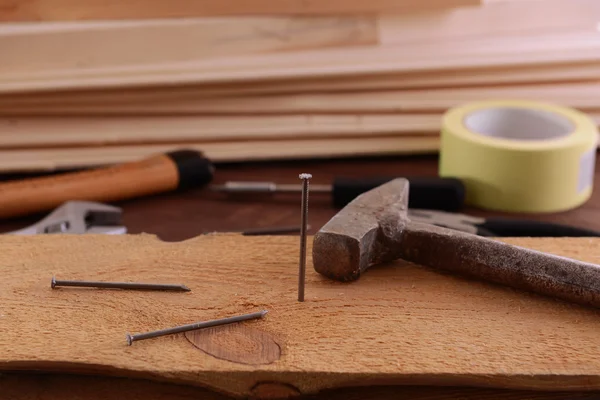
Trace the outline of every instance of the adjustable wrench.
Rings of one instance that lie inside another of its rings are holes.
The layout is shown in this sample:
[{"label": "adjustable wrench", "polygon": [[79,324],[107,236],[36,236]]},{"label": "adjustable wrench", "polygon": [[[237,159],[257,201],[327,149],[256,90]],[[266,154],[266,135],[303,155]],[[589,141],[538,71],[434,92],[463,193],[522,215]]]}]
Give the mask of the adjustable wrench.
[{"label": "adjustable wrench", "polygon": [[121,219],[122,211],[120,208],[100,203],[84,201],[71,201],[64,203],[44,218],[31,226],[15,231],[5,233],[8,234],[29,235],[38,234],[51,234],[55,233],[78,234],[124,234],[128,231],[125,226],[121,225]]}]

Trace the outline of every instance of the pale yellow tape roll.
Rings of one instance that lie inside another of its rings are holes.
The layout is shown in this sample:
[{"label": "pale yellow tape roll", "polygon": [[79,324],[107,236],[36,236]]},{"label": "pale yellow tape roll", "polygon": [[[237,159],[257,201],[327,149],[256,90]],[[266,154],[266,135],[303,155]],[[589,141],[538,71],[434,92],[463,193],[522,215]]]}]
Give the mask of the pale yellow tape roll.
[{"label": "pale yellow tape roll", "polygon": [[484,209],[514,212],[557,212],[571,209],[581,205],[592,195],[598,135],[598,129],[593,120],[584,114],[575,110],[550,104],[527,101],[488,101],[470,104],[448,110],[443,119],[441,138],[439,175],[443,177],[458,177],[464,181],[466,189],[466,203]]}]

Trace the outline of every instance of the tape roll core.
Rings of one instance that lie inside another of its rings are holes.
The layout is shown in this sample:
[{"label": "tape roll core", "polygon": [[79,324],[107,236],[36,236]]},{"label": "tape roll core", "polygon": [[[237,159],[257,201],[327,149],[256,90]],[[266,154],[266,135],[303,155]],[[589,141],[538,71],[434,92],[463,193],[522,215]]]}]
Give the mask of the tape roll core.
[{"label": "tape roll core", "polygon": [[545,140],[568,136],[575,128],[572,122],[568,119],[558,114],[541,110],[527,109],[523,109],[511,107],[506,107],[502,108],[487,108],[475,111],[467,115],[464,121],[465,127],[473,132],[486,136],[503,139],[522,140]]},{"label": "tape roll core", "polygon": [[572,209],[586,202],[592,194],[598,136],[597,126],[591,118],[579,111],[551,104],[521,100],[517,101],[491,101],[468,104],[448,110],[443,117],[440,150],[439,176],[458,178],[464,182],[466,190],[465,202],[469,205],[491,210],[514,212],[557,212]]}]

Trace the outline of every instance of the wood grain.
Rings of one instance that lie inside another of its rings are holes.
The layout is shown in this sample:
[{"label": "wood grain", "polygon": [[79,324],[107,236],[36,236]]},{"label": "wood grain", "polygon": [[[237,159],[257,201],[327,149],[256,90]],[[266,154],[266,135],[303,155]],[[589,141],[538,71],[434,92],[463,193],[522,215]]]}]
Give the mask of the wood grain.
[{"label": "wood grain", "polygon": [[[394,113],[444,113],[447,109],[469,102],[483,101],[491,98],[522,99],[556,103],[586,111],[600,111],[600,101],[597,95],[600,91],[600,70],[598,80],[578,83],[538,85],[527,84],[510,86],[415,90],[393,90],[365,91],[350,93],[320,93],[261,96],[248,96],[208,98],[203,94],[165,99],[141,98],[134,102],[130,101],[126,103],[117,99],[115,102],[90,104],[82,103],[22,106],[12,104],[0,105],[0,114],[11,115],[93,116],[136,115],[230,115],[241,115],[279,114]],[[64,120],[54,118],[43,123],[52,127],[52,122],[64,124]],[[13,127],[27,125],[27,120],[14,122]],[[398,123],[398,127],[406,125],[410,127],[410,119],[408,124]],[[427,118],[427,116],[409,116],[415,118]]]},{"label": "wood grain", "polygon": [[570,31],[595,31],[600,5],[593,0],[573,0],[567,3],[552,0],[545,2],[544,7],[529,2],[496,4],[491,6],[458,8],[450,12],[444,9],[427,12],[374,15],[292,16],[271,16],[134,20],[117,20],[7,24],[0,27],[0,52],[7,58],[0,66],[0,73],[44,71],[70,69],[106,68],[122,65],[147,66],[219,56],[337,46],[374,44],[378,43],[399,45],[412,43],[443,42],[451,43],[471,37],[502,37],[508,35],[519,36]]},{"label": "wood grain", "polygon": [[[0,292],[1,307],[0,366],[3,370],[32,370],[141,378],[209,388],[232,395],[249,395],[262,384],[275,383],[305,394],[350,386],[411,384],[540,390],[591,390],[600,388],[599,340],[596,333],[600,325],[598,311],[490,284],[447,275],[399,261],[370,271],[353,284],[342,284],[321,278],[308,263],[306,303],[296,302],[298,240],[294,237],[245,237],[235,234],[214,234],[175,243],[161,242],[151,235],[95,236],[45,236],[0,238],[0,269],[6,289]],[[271,335],[281,346],[281,358],[270,364],[252,365],[222,360],[197,349],[182,334],[153,339],[126,346],[125,332],[138,332],[262,309],[270,310],[264,319],[242,323]],[[149,292],[83,289],[51,290],[49,284],[52,274],[74,279],[185,282],[193,291],[181,294]],[[508,243],[592,262],[599,261],[598,239],[505,239]]]},{"label": "wood grain", "polygon": [[44,23],[0,26],[0,52],[5,57],[0,67],[0,74],[23,73],[46,73],[73,70],[81,71],[120,67],[133,67],[146,68],[170,63],[189,62],[213,57],[236,56],[269,52],[283,52],[315,48],[365,45],[378,43],[377,20],[369,16],[308,17],[279,17],[222,18],[208,19],[166,19],[143,21],[108,21],[84,23]]},{"label": "wood grain", "polygon": [[284,54],[272,53],[210,59],[196,62],[171,63],[148,68],[130,67],[75,69],[30,74],[15,72],[3,75],[0,84],[0,93],[20,93],[41,91],[127,87],[153,86],[165,84],[235,83],[262,80],[293,79],[370,74],[397,73],[470,69],[562,64],[567,63],[597,63],[600,59],[600,40],[596,33],[568,33],[536,36],[516,43],[512,38],[474,39],[458,41],[452,46],[437,43],[419,44],[401,47],[389,46],[362,46],[289,52]]},{"label": "wood grain", "polygon": [[[48,117],[0,118],[0,149],[20,148],[25,149],[64,146],[126,145],[131,144],[143,145],[194,142],[226,141],[307,140],[316,138],[371,137],[384,135],[407,136],[431,135],[439,132],[442,113],[425,115],[372,115],[368,114],[330,115],[308,114],[304,115],[263,115],[207,116],[154,116],[150,115],[140,116]],[[249,141],[248,146],[255,146]]]},{"label": "wood grain", "polygon": [[78,20],[133,19],[172,18],[216,16],[271,15],[344,14],[387,12],[415,12],[427,10],[446,9],[462,6],[479,6],[479,0],[424,0],[417,2],[409,0],[374,0],[370,1],[354,0],[307,1],[297,0],[280,1],[276,0],[174,0],[167,2],[156,0],[145,1],[125,0],[87,0],[83,2],[75,0],[0,0],[0,21],[55,21]]},{"label": "wood grain", "polygon": [[0,151],[0,171],[5,173],[10,172],[36,172],[93,167],[140,160],[146,157],[183,148],[199,150],[216,163],[275,160],[320,159],[377,155],[426,154],[436,153],[439,148],[439,137],[434,135],[408,136],[382,135],[363,137],[345,137],[313,139],[267,140],[209,142],[181,142],[154,144],[144,144],[125,146],[107,146],[36,148]]},{"label": "wood grain", "polygon": [[255,328],[244,325],[228,325],[224,326],[211,328],[194,331],[186,332],[185,336],[192,344],[213,357],[237,363],[253,365],[270,364],[275,362],[281,358],[281,346],[272,336],[265,332]]},{"label": "wood grain", "polygon": [[0,114],[23,109],[26,114],[28,107],[39,110],[47,106],[51,109],[57,107],[99,106],[99,104],[116,103],[123,105],[144,101],[155,102],[177,101],[186,98],[211,98],[223,96],[258,95],[302,93],[340,93],[357,91],[414,89],[432,89],[498,86],[519,84],[578,83],[597,80],[600,76],[600,64],[595,63],[564,64],[524,66],[517,68],[497,68],[477,69],[476,73],[471,70],[440,71],[394,74],[368,74],[340,77],[317,78],[294,80],[281,80],[262,82],[244,82],[232,84],[184,85],[175,86],[171,85],[150,88],[91,90],[69,90],[0,95]]},{"label": "wood grain", "polygon": [[574,0],[566,1],[560,0],[526,1],[512,1],[489,3],[484,0],[480,7],[461,7],[450,10],[437,10],[412,14],[387,13],[379,16],[379,23],[381,35],[380,41],[384,44],[434,41],[441,42],[450,42],[470,37],[510,36],[522,39],[530,35],[537,35],[554,32],[585,31],[595,30],[600,9],[600,4],[594,0]]}]

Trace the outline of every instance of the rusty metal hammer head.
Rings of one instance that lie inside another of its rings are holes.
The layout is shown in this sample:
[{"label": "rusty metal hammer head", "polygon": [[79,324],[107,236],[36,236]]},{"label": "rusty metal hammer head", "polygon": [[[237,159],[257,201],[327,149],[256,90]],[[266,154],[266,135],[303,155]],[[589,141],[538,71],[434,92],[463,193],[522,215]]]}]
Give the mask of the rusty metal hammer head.
[{"label": "rusty metal hammer head", "polygon": [[600,266],[580,261],[517,246],[473,234],[410,220],[407,216],[409,185],[406,179],[396,179],[363,194],[350,203],[333,218],[315,235],[313,243],[313,264],[316,271],[334,280],[349,281],[357,279],[361,273],[373,265],[401,259],[431,268],[452,272],[581,304],[600,308]]},{"label": "rusty metal hammer head", "polygon": [[408,222],[407,214],[409,193],[409,183],[407,179],[397,178],[362,194],[349,203],[318,231],[313,240],[313,265],[316,271],[325,276],[340,281],[349,281],[357,279],[365,270],[374,265],[397,259],[400,254],[399,240],[403,229]]}]

